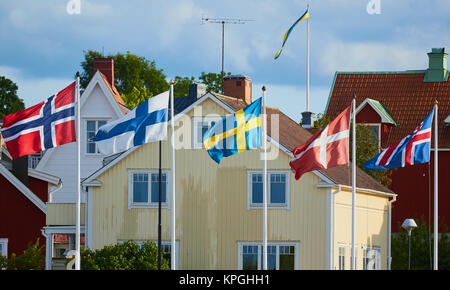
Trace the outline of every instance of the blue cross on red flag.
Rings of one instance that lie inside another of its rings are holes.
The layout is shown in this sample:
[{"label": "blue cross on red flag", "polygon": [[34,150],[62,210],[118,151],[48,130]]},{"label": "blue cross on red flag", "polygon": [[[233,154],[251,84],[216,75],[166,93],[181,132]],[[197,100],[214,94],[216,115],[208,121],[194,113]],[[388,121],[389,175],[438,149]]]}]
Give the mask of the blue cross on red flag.
[{"label": "blue cross on red flag", "polygon": [[75,93],[76,83],[74,82],[64,89],[46,100],[36,105],[21,111],[8,115],[4,117],[4,123],[1,132],[7,148],[13,159],[23,156],[39,152],[68,143],[76,141],[75,124]]},{"label": "blue cross on red flag", "polygon": [[415,129],[412,133],[396,143],[392,145],[365,163],[363,168],[370,170],[379,170],[397,168],[423,163],[429,162],[430,158],[431,134],[431,128],[434,112],[434,108],[429,114]]}]

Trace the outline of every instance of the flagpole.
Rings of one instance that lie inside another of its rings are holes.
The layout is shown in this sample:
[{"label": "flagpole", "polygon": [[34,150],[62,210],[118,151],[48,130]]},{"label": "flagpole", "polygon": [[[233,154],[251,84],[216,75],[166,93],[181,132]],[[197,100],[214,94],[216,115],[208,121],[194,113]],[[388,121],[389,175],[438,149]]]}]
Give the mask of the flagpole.
[{"label": "flagpole", "polygon": [[[306,103],[306,112],[309,112],[309,19],[310,17],[308,15],[307,20],[307,79],[306,81],[307,85],[307,89],[306,96],[307,94]],[[309,14],[309,4],[307,4],[307,10]]]},{"label": "flagpole", "polygon": [[174,83],[173,79],[170,83],[170,91],[171,113],[171,145],[172,149],[171,153],[172,181],[172,200],[171,223],[171,269],[174,270],[176,269],[176,223],[175,225],[176,217],[175,212],[176,208],[175,197],[175,154],[174,123]]},{"label": "flagpole", "polygon": [[353,128],[352,129],[352,234],[351,257],[351,269],[354,270],[356,269],[355,260],[355,237],[356,233],[355,224],[355,215],[356,209],[355,211],[356,195],[356,95],[354,95],[352,106],[352,110],[353,114],[352,121]]},{"label": "flagpole", "polygon": [[263,186],[263,269],[266,270],[268,269],[267,264],[267,143],[266,145],[267,139],[267,126],[266,103],[266,90],[265,86],[262,87],[263,95],[263,121],[264,125],[263,144],[264,158],[263,169],[264,173],[263,175],[264,179]]},{"label": "flagpole", "polygon": [[76,124],[77,132],[76,137],[77,135],[76,142],[77,166],[76,179],[77,195],[76,210],[76,247],[75,266],[75,270],[80,270],[80,205],[81,201],[80,182],[80,143],[81,139],[80,132],[80,74],[78,71],[76,74],[76,96],[77,102]]},{"label": "flagpole", "polygon": [[159,144],[159,180],[158,184],[159,188],[158,193],[158,247],[157,266],[157,270],[161,270],[161,224],[162,216],[161,218],[162,204],[161,200],[162,198],[162,170],[161,166],[162,152],[162,142],[160,139]]},{"label": "flagpole", "polygon": [[438,103],[436,99],[435,106],[435,114],[434,125],[435,129],[434,140],[435,145],[434,160],[434,267],[433,265],[434,270],[438,270],[438,238],[439,240],[438,231]]}]

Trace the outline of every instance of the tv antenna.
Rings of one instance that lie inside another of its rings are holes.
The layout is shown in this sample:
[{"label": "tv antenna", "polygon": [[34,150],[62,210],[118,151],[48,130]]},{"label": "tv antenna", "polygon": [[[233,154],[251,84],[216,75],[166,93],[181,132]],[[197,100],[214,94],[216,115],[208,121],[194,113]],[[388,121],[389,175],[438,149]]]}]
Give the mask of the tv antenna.
[{"label": "tv antenna", "polygon": [[202,20],[201,24],[207,23],[211,23],[222,24],[222,67],[221,71],[222,85],[222,95],[224,92],[224,87],[223,83],[224,73],[224,32],[225,24],[245,24],[250,21],[254,21],[255,20],[247,19],[241,19],[221,18],[206,18],[202,16]]}]

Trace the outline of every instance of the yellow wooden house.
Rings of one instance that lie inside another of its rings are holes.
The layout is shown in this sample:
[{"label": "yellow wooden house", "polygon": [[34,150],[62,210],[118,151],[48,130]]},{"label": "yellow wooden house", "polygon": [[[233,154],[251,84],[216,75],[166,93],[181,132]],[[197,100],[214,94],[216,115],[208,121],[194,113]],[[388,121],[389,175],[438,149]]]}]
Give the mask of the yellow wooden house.
[{"label": "yellow wooden house", "polygon": [[[223,159],[219,165],[213,161],[202,147],[202,135],[215,121],[242,108],[251,101],[251,80],[244,76],[230,76],[225,79],[225,95],[205,91],[201,84],[192,85],[190,96],[176,99],[175,136],[176,147],[176,198],[176,268],[181,270],[192,269],[262,269],[262,167],[261,150],[246,151]],[[277,109],[268,108],[269,153],[268,170],[269,175],[268,194],[268,269],[350,269],[351,229],[351,166],[346,165],[304,174],[300,180],[296,181],[290,169],[291,150],[311,137],[310,133]],[[105,159],[104,166],[83,181],[82,185],[87,193],[87,202],[83,209],[82,230],[89,248],[98,249],[108,245],[130,240],[140,243],[146,241],[157,241],[159,144],[155,142],[142,145]],[[388,269],[390,258],[390,209],[396,195],[358,168],[357,175],[356,222],[357,269]],[[162,141],[163,190],[162,231],[163,246],[170,254],[170,212],[172,208],[170,178],[172,173],[169,141]],[[64,221],[73,226],[75,217],[72,212],[54,209],[48,213],[47,223]]]}]

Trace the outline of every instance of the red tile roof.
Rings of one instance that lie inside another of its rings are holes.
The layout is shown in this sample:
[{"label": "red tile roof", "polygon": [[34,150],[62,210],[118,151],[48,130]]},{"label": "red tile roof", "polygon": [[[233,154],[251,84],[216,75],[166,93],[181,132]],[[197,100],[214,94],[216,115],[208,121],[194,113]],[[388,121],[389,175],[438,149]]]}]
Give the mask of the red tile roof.
[{"label": "red tile roof", "polygon": [[[282,112],[275,108],[267,107],[268,135],[291,151],[296,147],[306,142],[313,134],[303,128],[296,122]],[[337,184],[352,186],[351,181],[351,163],[348,165],[343,165],[319,171],[331,179]],[[393,192],[374,179],[361,169],[357,167],[357,178],[356,183],[358,188],[364,188],[382,192],[393,193]],[[245,102],[243,100],[210,92],[215,96],[236,111],[246,106]],[[279,132],[278,141],[271,132],[273,116],[277,114],[278,115],[279,121]]]},{"label": "red tile roof", "polygon": [[398,122],[398,126],[394,126],[387,139],[382,142],[389,146],[405,137],[412,132],[415,128],[429,113],[432,109],[437,99],[438,103],[438,122],[439,148],[450,148],[450,127],[444,128],[444,120],[450,113],[450,78],[445,82],[423,82],[425,71],[415,71],[409,72],[405,72],[366,72],[356,73],[337,72],[328,103],[326,116],[332,120],[351,103],[354,93],[357,97],[357,106],[367,98],[370,98],[382,102],[389,111],[394,119]]},{"label": "red tile roof", "polygon": [[114,85],[112,87],[109,83],[105,75],[99,71],[100,74],[104,80],[111,92],[115,100],[119,106],[119,107],[124,114],[127,114],[130,110],[126,105],[123,99],[120,94],[117,90]]}]

